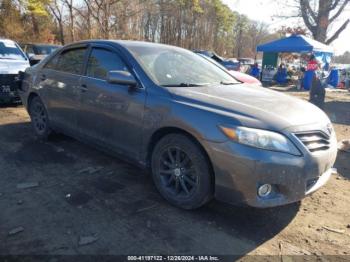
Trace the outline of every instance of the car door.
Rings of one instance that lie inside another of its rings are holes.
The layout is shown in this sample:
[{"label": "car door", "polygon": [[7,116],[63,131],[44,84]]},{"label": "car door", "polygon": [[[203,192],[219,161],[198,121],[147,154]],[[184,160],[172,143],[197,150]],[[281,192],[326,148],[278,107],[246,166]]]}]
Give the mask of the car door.
[{"label": "car door", "polygon": [[68,131],[69,132],[75,132],[77,128],[76,118],[79,107],[79,97],[80,79],[82,76],[84,61],[86,54],[87,46],[76,46],[65,50],[64,50],[58,54],[46,64],[40,72],[38,76],[44,89],[45,100],[49,116],[51,122],[58,127]]},{"label": "car door", "polygon": [[107,75],[109,71],[116,70],[120,70],[132,72],[131,68],[124,62],[117,50],[115,50],[108,46],[100,45],[91,45],[86,67],[86,76],[81,78],[80,108],[78,116],[78,124],[81,134],[88,137],[96,142],[105,146],[119,153],[125,154],[128,156],[137,157],[140,150],[142,129],[142,122],[144,113],[145,93],[145,89],[138,87],[131,88],[125,85],[116,84],[112,84],[107,81]]}]

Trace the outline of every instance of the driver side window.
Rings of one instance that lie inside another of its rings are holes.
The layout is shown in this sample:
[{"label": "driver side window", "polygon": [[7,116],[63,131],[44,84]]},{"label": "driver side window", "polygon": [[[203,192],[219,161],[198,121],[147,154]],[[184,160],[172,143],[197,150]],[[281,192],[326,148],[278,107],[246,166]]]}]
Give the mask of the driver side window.
[{"label": "driver side window", "polygon": [[107,75],[109,71],[128,71],[127,67],[118,55],[114,52],[101,48],[92,48],[90,56],[88,60],[87,71],[87,76],[90,77],[105,80],[107,79]]},{"label": "driver side window", "polygon": [[59,54],[56,55],[47,62],[44,66],[44,68],[48,69],[57,70],[57,65]]}]

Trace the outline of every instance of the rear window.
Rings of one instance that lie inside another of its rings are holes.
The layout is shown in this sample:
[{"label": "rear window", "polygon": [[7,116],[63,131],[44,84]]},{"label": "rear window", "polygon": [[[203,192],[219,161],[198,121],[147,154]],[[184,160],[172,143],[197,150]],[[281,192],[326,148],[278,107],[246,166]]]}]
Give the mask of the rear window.
[{"label": "rear window", "polygon": [[56,70],[73,74],[81,74],[83,69],[84,59],[86,48],[74,48],[76,49],[72,49],[65,51],[59,55],[58,64],[57,62]]},{"label": "rear window", "polygon": [[48,61],[48,62],[45,66],[45,68],[69,73],[74,74],[81,75],[82,73],[86,48],[87,47],[83,47],[81,48],[76,48],[67,50],[61,53],[56,55]]},{"label": "rear window", "polygon": [[26,57],[15,42],[8,40],[0,40],[0,59],[20,60],[26,60]]}]

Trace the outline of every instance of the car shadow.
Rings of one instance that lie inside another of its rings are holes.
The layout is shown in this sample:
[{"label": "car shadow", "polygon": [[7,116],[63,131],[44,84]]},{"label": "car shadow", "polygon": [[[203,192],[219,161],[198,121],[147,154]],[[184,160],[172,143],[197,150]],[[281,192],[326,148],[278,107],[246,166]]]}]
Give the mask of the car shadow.
[{"label": "car shadow", "polygon": [[14,108],[23,106],[21,102],[4,103],[2,103],[1,101],[0,105],[0,109],[3,108]]},{"label": "car shadow", "polygon": [[252,245],[247,249],[243,247],[242,249],[232,250],[235,255],[244,255],[250,252],[278,234],[287,226],[290,224],[300,209],[300,202],[278,207],[264,209],[260,209],[249,207],[232,206],[215,200],[213,200],[210,204],[195,212],[194,215],[198,216],[197,219],[204,218],[214,221],[216,225],[220,225],[223,231],[228,232],[234,237],[248,240]]},{"label": "car shadow", "polygon": [[[18,224],[25,225],[29,222],[26,217],[32,217],[39,212],[41,218],[32,229],[40,232],[42,225],[45,225],[45,234],[56,236],[61,234],[61,228],[69,227],[73,231],[78,231],[84,224],[84,231],[100,232],[100,239],[96,245],[89,246],[85,249],[81,246],[79,253],[99,254],[103,250],[104,254],[137,254],[180,254],[193,255],[208,254],[240,257],[252,251],[281,232],[294,218],[300,209],[300,203],[275,208],[261,209],[233,206],[214,200],[197,210],[187,211],[172,206],[161,197],[154,186],[149,173],[125,162],[100,152],[75,140],[62,135],[55,136],[48,142],[42,142],[35,138],[29,122],[0,125],[0,142],[18,143],[13,149],[7,148],[0,150],[0,157],[4,157],[8,170],[16,169],[9,180],[4,179],[3,184],[10,184],[13,179],[21,180],[25,173],[35,169],[37,178],[43,185],[37,188],[35,194],[28,194],[25,202],[33,206],[27,210],[26,216],[22,216],[18,212],[23,212],[21,206],[3,207],[2,216],[10,225],[9,215],[12,209],[18,208],[16,220]],[[99,172],[88,174],[77,171],[77,165],[82,162],[94,166],[103,166],[108,170],[115,170],[115,175]],[[22,249],[21,253],[50,252],[51,248],[57,245],[53,237],[41,247]],[[24,241],[39,241],[41,236],[27,233],[25,240],[19,239],[14,242],[6,242],[7,250],[15,250],[17,245],[22,245]],[[64,196],[73,191],[78,192],[67,200]],[[51,215],[52,209],[60,211],[59,217]],[[44,186],[48,179],[53,186]],[[47,227],[53,220],[56,225]],[[40,196],[51,196],[48,200]],[[3,227],[7,228],[10,226],[4,223]]]},{"label": "car shadow", "polygon": [[332,122],[332,123],[346,125],[350,125],[350,102],[340,101],[330,101],[325,103],[325,111],[329,117]]},{"label": "car shadow", "polygon": [[350,154],[349,152],[345,152],[338,150],[338,153],[336,161],[334,165],[335,169],[336,167],[337,169],[338,174],[347,179],[350,179],[350,166],[349,162]]}]

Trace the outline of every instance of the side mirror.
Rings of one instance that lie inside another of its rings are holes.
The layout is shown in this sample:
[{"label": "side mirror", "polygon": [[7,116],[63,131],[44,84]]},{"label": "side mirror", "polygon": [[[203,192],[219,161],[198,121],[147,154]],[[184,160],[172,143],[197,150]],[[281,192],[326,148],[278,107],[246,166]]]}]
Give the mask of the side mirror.
[{"label": "side mirror", "polygon": [[116,84],[132,86],[133,87],[137,85],[137,82],[133,75],[126,71],[109,71],[107,76],[107,80],[109,83]]}]

